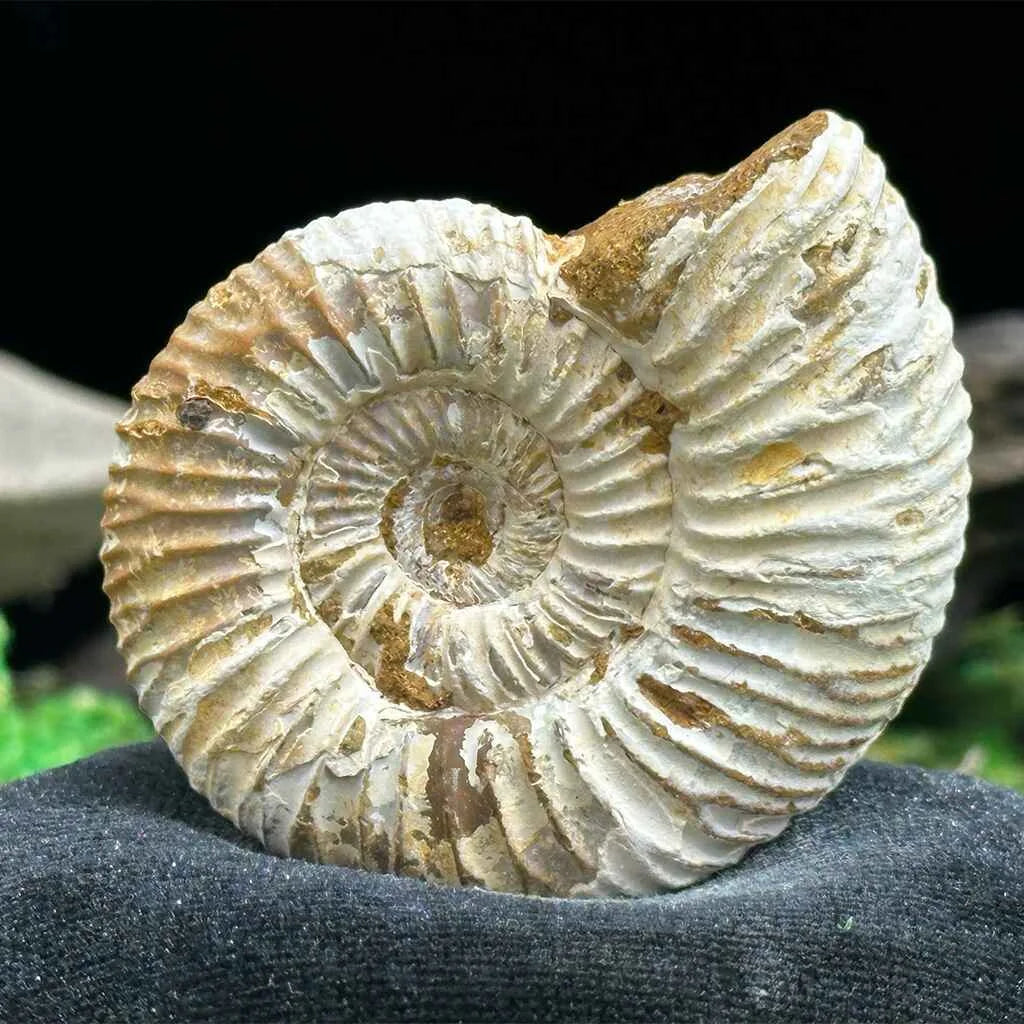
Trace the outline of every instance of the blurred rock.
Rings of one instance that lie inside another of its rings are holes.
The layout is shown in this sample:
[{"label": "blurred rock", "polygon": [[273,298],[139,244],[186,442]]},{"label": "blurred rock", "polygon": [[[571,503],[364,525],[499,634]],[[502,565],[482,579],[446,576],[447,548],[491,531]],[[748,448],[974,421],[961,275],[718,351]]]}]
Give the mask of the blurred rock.
[{"label": "blurred rock", "polygon": [[978,615],[1024,600],[1024,311],[1004,311],[966,321],[955,329],[955,342],[965,361],[965,384],[974,404],[970,422],[974,437],[971,464],[973,478],[965,556],[957,575],[957,586],[946,616],[947,622],[935,645],[936,660],[956,653],[964,625]]},{"label": "blurred rock", "polygon": [[114,628],[108,624],[71,651],[59,661],[58,668],[61,678],[69,683],[83,683],[98,689],[120,693],[134,700],[135,694],[127,680],[124,660],[117,649],[117,640]]},{"label": "blurred rock", "polygon": [[974,404],[971,422],[974,440],[971,462],[974,491],[978,492],[1024,480],[1024,311],[1006,311],[967,321],[956,329],[955,342],[965,361],[965,384]]},{"label": "blurred rock", "polygon": [[0,351],[0,603],[58,589],[74,569],[97,558],[100,541],[101,494],[106,482],[108,464],[115,445],[114,425],[127,404],[69,383]]}]

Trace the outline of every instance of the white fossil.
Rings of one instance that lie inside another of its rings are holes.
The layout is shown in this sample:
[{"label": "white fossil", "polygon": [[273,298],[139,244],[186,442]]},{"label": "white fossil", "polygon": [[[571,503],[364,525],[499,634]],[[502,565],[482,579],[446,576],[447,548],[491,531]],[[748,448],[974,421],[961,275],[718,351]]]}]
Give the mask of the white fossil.
[{"label": "white fossil", "polygon": [[221,812],[276,853],[501,890],[563,895],[644,894],[683,887],[736,860],[823,798],[899,709],[926,661],[963,547],[970,439],[961,363],[918,231],[857,126],[828,111],[799,121],[726,175],[690,175],[618,206],[576,234],[555,238],[522,219],[461,200],[373,204],[291,231],[196,304],[133,392],[106,496],[104,563],[113,619],[140,701],[196,787]]}]

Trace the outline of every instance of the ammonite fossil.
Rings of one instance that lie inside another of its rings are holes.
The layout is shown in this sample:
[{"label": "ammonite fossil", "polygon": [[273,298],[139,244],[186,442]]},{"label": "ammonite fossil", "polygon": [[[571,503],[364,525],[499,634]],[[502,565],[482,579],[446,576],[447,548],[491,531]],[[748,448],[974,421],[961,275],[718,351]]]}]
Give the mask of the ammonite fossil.
[{"label": "ammonite fossil", "polygon": [[133,392],[106,496],[105,588],[139,700],[199,792],[220,812],[279,854],[494,889],[556,896],[644,894],[683,887],[738,859],[825,796],[899,709],[927,659],[961,554],[968,486],[968,402],[946,312],[916,228],[856,125],[821,111],[795,124],[724,175],[689,175],[620,205],[566,238],[545,234],[528,220],[460,200],[371,204],[290,232],[196,304]]}]

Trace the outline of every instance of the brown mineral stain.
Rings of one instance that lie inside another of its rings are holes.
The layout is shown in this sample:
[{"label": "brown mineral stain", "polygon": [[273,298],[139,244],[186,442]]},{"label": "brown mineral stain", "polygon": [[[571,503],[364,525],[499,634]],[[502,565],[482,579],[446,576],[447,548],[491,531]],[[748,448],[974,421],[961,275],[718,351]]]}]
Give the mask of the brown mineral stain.
[{"label": "brown mineral stain", "polygon": [[924,521],[924,516],[922,512],[915,508],[910,508],[902,511],[896,515],[894,520],[897,525],[903,527],[909,527],[921,525]]},{"label": "brown mineral stain", "polygon": [[732,645],[722,642],[705,632],[678,623],[670,629],[675,637],[698,649],[715,651],[743,658],[748,658],[768,667],[792,674],[809,681],[819,683],[831,682],[831,677],[823,674],[804,672],[786,665],[778,659],[765,655],[743,650]]},{"label": "brown mineral stain", "polygon": [[395,511],[402,506],[410,490],[410,484],[407,478],[402,478],[389,491],[384,501],[380,526],[380,535],[389,553],[395,558],[396,548],[393,525]]},{"label": "brown mineral stain", "polygon": [[550,635],[560,644],[567,645],[572,642],[572,635],[568,630],[556,623],[552,623],[549,628]]},{"label": "brown mineral stain", "polygon": [[857,634],[854,626],[830,626],[798,610],[792,613],[787,613],[765,608],[755,608],[747,610],[736,610],[724,607],[719,600],[702,596],[693,597],[693,604],[701,610],[746,615],[755,618],[793,625],[808,632],[818,634],[837,633],[845,637],[852,637]]},{"label": "brown mineral stain", "polygon": [[802,294],[798,314],[802,320],[816,319],[833,306],[836,292],[850,276],[848,270],[845,274],[836,264],[837,253],[849,255],[858,230],[859,224],[849,224],[842,236],[836,241],[814,245],[802,253],[803,260],[815,275],[814,283]]},{"label": "brown mineral stain", "polygon": [[856,638],[857,630],[853,625],[831,626],[816,619],[799,610],[790,614],[759,608],[751,610],[748,614],[753,617],[791,625],[808,632],[820,635],[835,634],[848,639]]},{"label": "brown mineral stain", "polygon": [[621,637],[625,640],[632,640],[644,634],[645,629],[642,625],[636,624],[634,625],[623,626],[620,630]]},{"label": "brown mineral stain", "polygon": [[[639,280],[647,264],[651,245],[666,235],[681,217],[701,216],[706,227],[744,196],[773,163],[805,157],[817,137],[828,127],[827,113],[818,111],[787,128],[729,171],[718,176],[688,175],[616,206],[601,217],[570,235],[586,239],[582,253],[566,262],[561,274],[585,302],[616,318],[625,333],[641,333],[656,324],[675,284],[670,277],[643,297]],[[645,309],[635,308],[642,297]]]},{"label": "brown mineral stain", "polygon": [[330,575],[342,564],[355,554],[356,547],[342,549],[325,556],[303,562],[301,569],[302,578],[308,583],[318,582]]},{"label": "brown mineral stain", "polygon": [[438,560],[467,561],[478,566],[484,564],[490,556],[493,548],[493,540],[486,522],[486,504],[483,495],[475,489],[467,486],[460,486],[442,501],[439,517],[423,524],[424,547],[429,554]]},{"label": "brown mineral stain", "polygon": [[165,423],[154,419],[148,419],[135,422],[129,425],[118,423],[116,427],[117,434],[135,438],[154,438],[162,436],[169,428]]},{"label": "brown mineral stain", "polygon": [[229,412],[250,413],[254,411],[237,389],[226,386],[216,386],[201,380],[196,380],[190,385],[188,393],[189,399],[195,397],[208,399],[224,410]]},{"label": "brown mineral stain", "polygon": [[[747,658],[765,666],[819,686],[824,686],[846,678],[861,682],[868,682],[899,678],[917,670],[919,666],[909,664],[892,666],[882,669],[866,669],[854,670],[838,668],[831,672],[814,672],[785,664],[777,658],[744,650],[716,639],[709,634],[678,623],[671,630],[675,637],[698,649],[711,650],[741,658]],[[861,695],[851,694],[843,698],[852,703],[864,703],[879,699],[878,695],[869,693]]]},{"label": "brown mineral stain", "polygon": [[293,499],[297,490],[299,482],[299,478],[297,473],[291,473],[283,476],[282,480],[276,491],[278,499],[283,506],[289,506]]},{"label": "brown mineral stain", "polygon": [[436,468],[440,468],[455,467],[463,469],[467,469],[471,468],[469,463],[455,457],[439,453],[433,456],[431,460],[431,465]]},{"label": "brown mineral stain", "polygon": [[[475,720],[467,715],[453,718],[439,720],[431,724],[429,731],[434,735],[435,741],[428,759],[426,795],[431,808],[431,826],[436,839],[448,839],[458,835],[469,835],[495,817],[496,807],[488,796],[490,791],[483,792],[472,784],[469,768],[463,757],[462,748],[466,730]],[[486,777],[481,768],[486,757],[488,742],[485,738],[478,748],[474,773],[479,781]]]},{"label": "brown mineral stain", "polygon": [[669,718],[678,725],[689,728],[727,725],[731,720],[721,709],[694,692],[681,692],[663,683],[645,672],[638,678],[637,683],[640,691]]},{"label": "brown mineral stain", "polygon": [[593,658],[593,666],[590,678],[591,682],[599,682],[605,676],[608,666],[609,656],[607,652],[602,651],[596,654]]},{"label": "brown mineral stain", "polygon": [[434,710],[450,704],[450,694],[434,691],[421,676],[404,668],[410,654],[410,616],[406,610],[397,622],[394,616],[394,603],[389,599],[377,612],[370,626],[370,635],[379,647],[378,659],[375,676],[377,690],[388,699],[418,710]]},{"label": "brown mineral stain", "polygon": [[549,303],[549,320],[556,325],[561,325],[566,323],[573,318],[573,314],[570,308],[556,297],[552,297]]},{"label": "brown mineral stain", "polygon": [[616,422],[621,424],[624,429],[643,429],[645,432],[638,446],[641,451],[666,455],[670,452],[672,430],[676,423],[686,423],[689,415],[683,410],[655,392],[645,391],[642,395],[622,412]]},{"label": "brown mineral stain", "polygon": [[357,752],[362,748],[366,734],[366,724],[363,716],[357,716],[350,725],[340,743],[338,748],[341,753],[349,755]]},{"label": "brown mineral stain", "polygon": [[885,386],[885,370],[890,352],[890,346],[884,346],[867,355],[854,366],[847,376],[848,391],[847,398],[851,401],[861,401],[879,393]]},{"label": "brown mineral stain", "polygon": [[744,465],[742,472],[743,482],[754,485],[763,485],[792,467],[803,461],[805,454],[797,445],[791,442],[781,442],[768,445]]},{"label": "brown mineral stain", "polygon": [[883,669],[869,669],[853,670],[849,672],[850,677],[861,682],[868,682],[895,679],[916,672],[919,666],[912,664],[896,664]]},{"label": "brown mineral stain", "polygon": [[134,403],[146,399],[151,399],[161,401],[172,397],[175,392],[174,388],[167,383],[156,378],[153,374],[149,373],[142,377],[131,389],[131,397]]},{"label": "brown mineral stain", "polygon": [[188,662],[187,670],[190,675],[200,678],[208,674],[219,662],[228,657],[269,628],[273,621],[273,615],[268,612],[254,619],[241,623],[228,635],[220,639],[209,642],[193,650]]},{"label": "brown mineral stain", "polygon": [[340,618],[344,610],[344,604],[340,598],[333,596],[329,596],[317,605],[317,609],[321,617],[327,625],[333,628]]},{"label": "brown mineral stain", "polygon": [[597,412],[615,403],[621,396],[621,390],[613,387],[610,387],[605,384],[594,391],[587,400],[586,405],[587,409],[593,412]]},{"label": "brown mineral stain", "polygon": [[918,306],[922,305],[926,296],[929,282],[929,275],[927,265],[921,269],[915,290]]}]

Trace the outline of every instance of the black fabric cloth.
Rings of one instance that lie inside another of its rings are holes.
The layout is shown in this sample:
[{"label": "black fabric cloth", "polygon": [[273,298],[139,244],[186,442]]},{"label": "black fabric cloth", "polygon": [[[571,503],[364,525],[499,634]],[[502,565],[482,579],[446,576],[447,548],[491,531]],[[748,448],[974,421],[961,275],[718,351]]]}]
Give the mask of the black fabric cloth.
[{"label": "black fabric cloth", "polygon": [[116,750],[0,788],[0,1020],[14,1024],[91,1021],[484,1021],[888,1022],[1024,1022],[1024,796],[964,777],[873,763],[860,764],[818,809],[797,819],[777,841],[753,851],[741,864],[679,894],[638,900],[566,901],[444,889],[411,880],[275,858],[242,837],[192,792],[161,742]]}]

